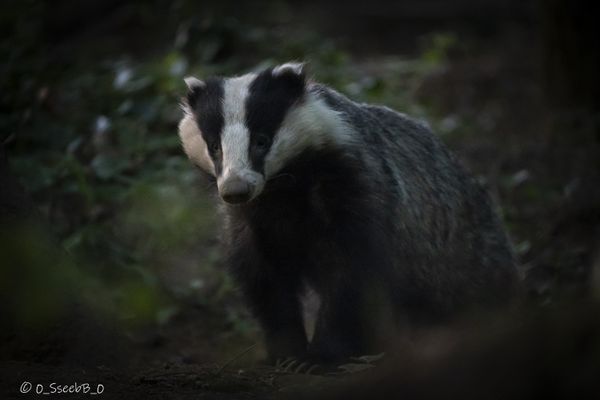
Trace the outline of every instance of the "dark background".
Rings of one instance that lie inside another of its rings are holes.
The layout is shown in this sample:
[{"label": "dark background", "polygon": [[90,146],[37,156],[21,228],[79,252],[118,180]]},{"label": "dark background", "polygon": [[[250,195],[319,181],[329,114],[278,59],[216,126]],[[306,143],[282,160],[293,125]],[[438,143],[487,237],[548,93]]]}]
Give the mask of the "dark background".
[{"label": "dark background", "polygon": [[[573,383],[566,376],[598,372],[600,357],[594,303],[600,289],[600,122],[599,53],[595,15],[585,1],[452,0],[290,1],[55,1],[4,1],[0,13],[0,295],[3,331],[0,350],[3,391],[17,398],[20,382],[102,382],[106,387],[105,398],[186,398],[202,394],[211,398],[260,398],[308,384],[257,363],[263,356],[260,335],[220,262],[214,204],[201,179],[181,151],[175,129],[181,114],[177,103],[185,90],[182,77],[239,74],[279,62],[306,59],[311,76],[358,100],[381,103],[426,120],[495,196],[518,253],[533,316],[546,315],[544,322],[507,323],[509,334],[500,335],[501,351],[487,342],[490,335],[477,334],[472,359],[491,354],[528,354],[519,343],[564,328],[546,346],[565,350],[556,360],[505,361],[527,365],[527,371],[556,367],[552,381]],[[405,378],[416,392],[454,374],[425,363],[422,367],[426,378]],[[563,361],[575,353],[560,344],[578,342],[579,334],[591,339],[573,361],[583,372]],[[480,371],[476,362],[465,367]]]}]

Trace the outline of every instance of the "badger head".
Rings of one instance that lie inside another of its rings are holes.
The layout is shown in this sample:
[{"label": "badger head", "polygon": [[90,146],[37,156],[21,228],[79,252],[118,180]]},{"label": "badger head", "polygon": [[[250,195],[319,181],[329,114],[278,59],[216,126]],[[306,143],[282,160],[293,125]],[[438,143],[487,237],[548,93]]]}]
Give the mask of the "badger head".
[{"label": "badger head", "polygon": [[309,93],[303,64],[287,63],[274,68],[233,78],[211,78],[203,81],[192,77],[184,79],[189,89],[183,105],[185,114],[179,125],[179,133],[185,152],[196,165],[216,178],[219,195],[227,203],[244,203],[256,198],[263,190],[267,181],[283,168],[288,160],[309,147],[321,147],[327,142],[326,131],[331,130],[337,116],[331,113],[320,99]]}]

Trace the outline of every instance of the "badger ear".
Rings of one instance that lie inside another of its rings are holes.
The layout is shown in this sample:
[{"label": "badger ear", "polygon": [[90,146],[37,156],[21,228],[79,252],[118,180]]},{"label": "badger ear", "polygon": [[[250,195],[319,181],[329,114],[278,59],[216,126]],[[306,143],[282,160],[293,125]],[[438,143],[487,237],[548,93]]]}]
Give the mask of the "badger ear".
[{"label": "badger ear", "polygon": [[290,62],[277,66],[273,68],[272,73],[274,77],[291,76],[295,76],[300,78],[304,81],[306,74],[306,63],[302,62]]},{"label": "badger ear", "polygon": [[198,79],[190,76],[190,77],[183,78],[188,88],[188,92],[186,97],[187,103],[191,109],[195,108],[196,103],[199,96],[205,88],[206,86],[205,82]]},{"label": "badger ear", "polygon": [[184,82],[185,82],[187,86],[189,91],[194,91],[199,89],[203,89],[206,85],[205,82],[202,81],[193,76],[189,76],[184,78]]}]

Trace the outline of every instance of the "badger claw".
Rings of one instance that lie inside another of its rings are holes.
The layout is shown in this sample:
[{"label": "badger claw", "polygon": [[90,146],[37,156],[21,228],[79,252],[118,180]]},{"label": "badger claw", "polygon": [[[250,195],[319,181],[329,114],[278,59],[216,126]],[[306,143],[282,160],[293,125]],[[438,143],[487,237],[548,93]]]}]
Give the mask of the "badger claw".
[{"label": "badger claw", "polygon": [[297,374],[301,373],[303,369],[309,367],[310,365],[310,364],[306,362],[302,362],[298,365],[297,365],[293,372],[296,374]]},{"label": "badger claw", "polygon": [[321,366],[318,364],[313,364],[307,361],[302,361],[292,357],[288,357],[290,358],[277,359],[275,364],[275,368],[285,373],[303,374],[310,375],[321,369]]},{"label": "badger claw", "polygon": [[284,366],[282,366],[284,372],[291,372],[293,367],[300,362],[296,359],[293,359],[293,358]]},{"label": "badger claw", "polygon": [[293,357],[289,357],[287,358],[281,358],[277,359],[275,363],[275,367],[278,369],[283,369],[289,363],[295,359]]}]

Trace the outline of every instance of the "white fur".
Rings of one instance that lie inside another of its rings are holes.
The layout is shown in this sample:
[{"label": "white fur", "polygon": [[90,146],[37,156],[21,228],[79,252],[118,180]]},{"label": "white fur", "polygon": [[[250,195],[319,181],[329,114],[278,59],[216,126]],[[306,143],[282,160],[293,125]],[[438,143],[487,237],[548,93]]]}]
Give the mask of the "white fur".
[{"label": "white fur", "polygon": [[305,330],[308,340],[312,340],[317,321],[318,313],[322,303],[321,298],[317,292],[311,287],[307,285],[303,294],[300,299]]},{"label": "white fur", "polygon": [[194,118],[189,111],[184,109],[185,113],[184,118],[180,121],[178,129],[180,139],[185,152],[193,163],[214,176],[215,174],[214,165],[208,153],[206,144],[201,135],[201,133]]},{"label": "white fur", "polygon": [[313,94],[308,94],[304,101],[289,111],[276,135],[270,150],[265,159],[265,173],[267,177],[272,176],[282,169],[291,158],[298,155],[304,150],[308,148],[320,149],[328,145],[334,146],[351,142],[353,138],[353,130],[343,119],[341,115],[327,106],[324,101]]},{"label": "white fur", "polygon": [[[223,101],[224,125],[221,135],[222,163],[222,173],[217,179],[217,185],[220,189],[225,181],[234,177],[239,177],[252,184],[254,188],[252,199],[262,192],[266,179],[273,176],[283,168],[289,160],[309,148],[319,149],[328,146],[347,145],[355,139],[353,128],[343,118],[341,114],[331,109],[316,95],[308,92],[303,101],[289,110],[265,159],[265,176],[253,170],[249,158],[250,133],[245,123],[246,114],[245,105],[250,84],[257,75],[248,74],[242,76],[225,80]],[[179,133],[185,152],[194,163],[209,173],[215,175],[214,165],[195,121],[188,109],[179,126]],[[303,64],[293,64],[289,63],[275,68],[273,73],[280,73],[288,68],[298,73],[302,72]],[[194,78],[186,83],[192,87],[204,83]]]},{"label": "white fur", "polygon": [[235,78],[227,79],[224,84],[224,97],[223,101],[224,121],[224,128],[221,136],[222,156],[222,174],[217,180],[217,184],[220,189],[224,182],[233,177],[239,177],[250,183],[254,189],[252,198],[258,195],[262,190],[265,180],[261,174],[253,170],[249,158],[250,133],[245,123],[245,103],[248,96],[248,88],[255,76],[254,74],[248,74],[243,76]]},{"label": "white fur", "polygon": [[304,72],[305,64],[306,63],[297,63],[289,62],[291,63],[286,63],[278,66],[274,68],[272,72],[273,76],[278,76],[286,72],[291,72],[295,74],[300,75]]},{"label": "white fur", "polygon": [[191,91],[198,88],[203,88],[207,85],[204,82],[194,77],[190,76],[184,78],[184,82],[185,82],[189,90]]}]

